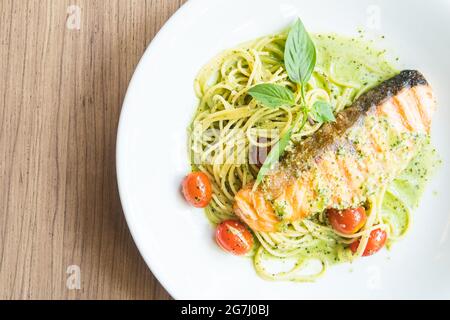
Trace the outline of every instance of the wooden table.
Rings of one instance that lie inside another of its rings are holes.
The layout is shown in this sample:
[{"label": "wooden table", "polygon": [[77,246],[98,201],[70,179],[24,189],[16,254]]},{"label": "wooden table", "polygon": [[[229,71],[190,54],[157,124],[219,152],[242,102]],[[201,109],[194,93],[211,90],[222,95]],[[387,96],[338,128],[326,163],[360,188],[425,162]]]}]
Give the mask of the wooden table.
[{"label": "wooden table", "polygon": [[124,219],[116,185],[115,162],[115,138],[121,106],[130,78],[141,55],[158,30],[185,0],[0,0],[0,240],[0,299],[169,299],[170,297],[154,278],[136,249]]}]

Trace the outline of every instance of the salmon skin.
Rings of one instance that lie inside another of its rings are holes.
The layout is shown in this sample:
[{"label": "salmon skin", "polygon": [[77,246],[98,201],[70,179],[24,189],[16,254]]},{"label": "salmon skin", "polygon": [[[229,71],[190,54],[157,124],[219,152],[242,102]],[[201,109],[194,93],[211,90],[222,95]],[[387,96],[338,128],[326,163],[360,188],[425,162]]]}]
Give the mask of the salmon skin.
[{"label": "salmon skin", "polygon": [[365,203],[369,197],[375,195],[384,186],[393,180],[409,163],[429,134],[432,116],[436,105],[432,90],[421,73],[411,70],[405,70],[362,95],[350,106],[336,115],[336,122],[324,124],[316,133],[293,146],[291,150],[286,152],[278,165],[270,171],[255,191],[252,184],[245,186],[236,194],[234,208],[236,215],[255,231],[276,232],[286,223],[298,220],[323,211],[329,208],[342,209],[357,207]]}]

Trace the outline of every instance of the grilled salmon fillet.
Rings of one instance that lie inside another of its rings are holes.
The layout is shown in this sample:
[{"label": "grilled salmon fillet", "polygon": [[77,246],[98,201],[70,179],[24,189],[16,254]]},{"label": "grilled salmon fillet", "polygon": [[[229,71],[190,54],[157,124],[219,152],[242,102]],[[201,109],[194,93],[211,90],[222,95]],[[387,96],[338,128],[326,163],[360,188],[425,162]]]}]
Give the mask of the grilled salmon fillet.
[{"label": "grilled salmon fillet", "polygon": [[342,209],[361,206],[372,195],[376,194],[382,186],[393,180],[409,163],[429,133],[433,114],[436,105],[433,93],[425,78],[418,71],[406,70],[362,95],[352,105],[336,115],[336,122],[324,124],[315,134],[295,145],[290,152],[286,152],[278,165],[264,179],[259,187],[253,191],[253,185],[247,185],[236,194],[234,208],[236,215],[255,231],[274,232],[278,230],[281,222],[293,222],[329,208]]}]

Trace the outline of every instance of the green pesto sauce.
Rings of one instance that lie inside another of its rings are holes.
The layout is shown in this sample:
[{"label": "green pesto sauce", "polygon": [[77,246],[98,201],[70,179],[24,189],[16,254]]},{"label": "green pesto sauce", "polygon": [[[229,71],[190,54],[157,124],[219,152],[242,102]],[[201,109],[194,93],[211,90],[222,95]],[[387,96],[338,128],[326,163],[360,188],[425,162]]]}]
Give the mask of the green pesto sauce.
[{"label": "green pesto sauce", "polygon": [[399,73],[388,60],[386,57],[386,50],[377,49],[372,42],[359,37],[347,37],[334,34],[316,34],[313,38],[317,51],[317,69],[330,70],[333,78],[339,82],[353,86],[357,89],[365,87],[371,87]]},{"label": "green pesto sauce", "polygon": [[428,182],[441,163],[441,160],[436,151],[431,144],[429,139],[427,139],[418,153],[411,161],[408,166],[389,186],[385,195],[382,207],[382,212],[386,222],[390,223],[392,236],[397,237],[404,235],[408,228],[409,224],[409,212],[418,207],[422,195]]}]

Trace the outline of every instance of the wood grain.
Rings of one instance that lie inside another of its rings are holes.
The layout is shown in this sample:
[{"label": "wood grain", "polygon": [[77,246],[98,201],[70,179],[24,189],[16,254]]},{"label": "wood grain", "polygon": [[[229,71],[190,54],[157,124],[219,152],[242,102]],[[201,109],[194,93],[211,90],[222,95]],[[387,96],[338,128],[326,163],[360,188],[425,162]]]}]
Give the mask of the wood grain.
[{"label": "wood grain", "polygon": [[[122,101],[134,69],[145,48],[164,23],[184,1],[179,0],[0,0],[0,246],[0,299],[166,299],[170,298],[148,269],[135,247],[124,219],[117,191],[115,171],[115,138]],[[71,274],[66,273],[71,265],[80,266],[81,289],[70,289],[65,283]],[[79,11],[80,25],[73,24],[74,9]]]}]

